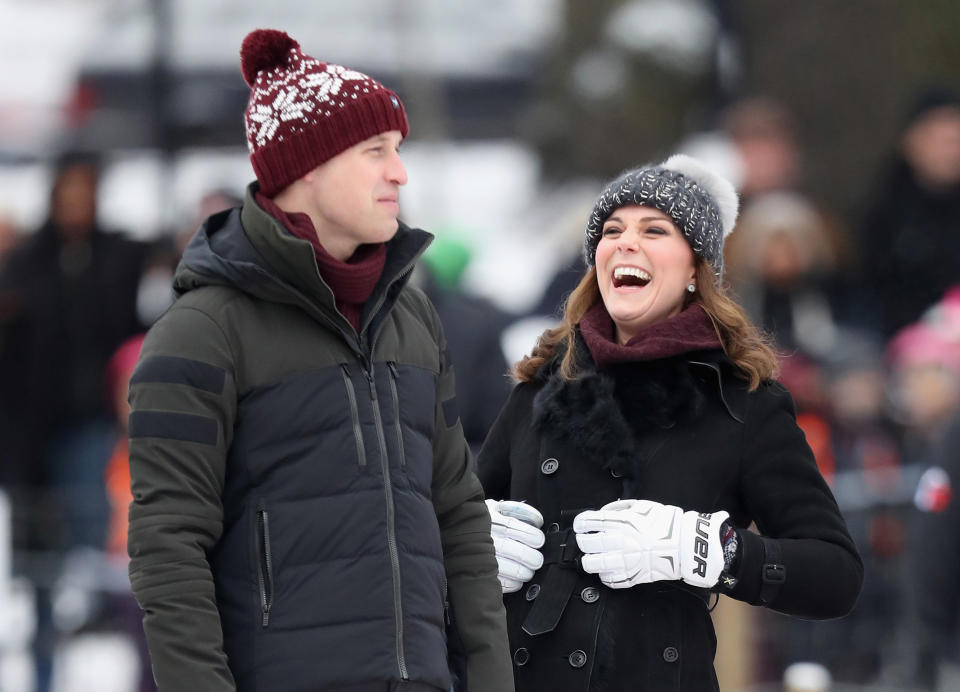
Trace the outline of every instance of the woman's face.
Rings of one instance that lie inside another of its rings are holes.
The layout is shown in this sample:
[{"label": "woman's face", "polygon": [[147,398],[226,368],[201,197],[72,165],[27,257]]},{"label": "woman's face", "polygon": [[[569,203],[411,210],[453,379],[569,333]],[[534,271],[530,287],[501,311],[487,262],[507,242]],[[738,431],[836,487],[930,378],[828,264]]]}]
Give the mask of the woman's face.
[{"label": "woman's face", "polygon": [[688,284],[695,282],[694,252],[677,227],[667,215],[651,207],[631,205],[617,208],[603,225],[595,261],[599,288],[604,304],[616,327],[616,336],[619,343],[624,344],[646,327],[671,317],[682,310]]}]

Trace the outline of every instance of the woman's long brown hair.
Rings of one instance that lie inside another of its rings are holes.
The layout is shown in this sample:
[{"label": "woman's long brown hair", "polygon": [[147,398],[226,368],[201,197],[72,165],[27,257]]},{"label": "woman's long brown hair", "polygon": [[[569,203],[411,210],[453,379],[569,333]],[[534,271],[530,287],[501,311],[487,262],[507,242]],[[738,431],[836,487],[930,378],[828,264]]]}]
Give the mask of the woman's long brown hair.
[{"label": "woman's long brown hair", "polygon": [[[754,390],[764,381],[776,377],[778,370],[778,360],[769,340],[751,321],[742,307],[731,298],[724,287],[717,285],[713,268],[701,258],[697,256],[695,268],[697,291],[686,298],[685,306],[698,301],[712,321],[726,354],[749,383],[750,391]],[[542,365],[554,357],[562,343],[565,347],[559,370],[564,380],[576,379],[575,328],[587,311],[601,299],[595,267],[590,267],[565,302],[563,321],[558,327],[546,330],[539,338],[531,354],[520,360],[513,368],[514,377],[521,382],[531,382]]]}]

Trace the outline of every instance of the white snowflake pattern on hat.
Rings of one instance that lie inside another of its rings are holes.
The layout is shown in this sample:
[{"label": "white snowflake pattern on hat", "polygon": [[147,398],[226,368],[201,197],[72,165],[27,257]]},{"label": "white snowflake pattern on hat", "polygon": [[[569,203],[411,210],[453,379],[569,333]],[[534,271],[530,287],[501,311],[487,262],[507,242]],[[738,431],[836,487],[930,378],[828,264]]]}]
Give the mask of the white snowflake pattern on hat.
[{"label": "white snowflake pattern on hat", "polygon": [[389,89],[364,73],[333,63],[324,62],[303,53],[298,42],[284,32],[272,29],[256,29],[245,37],[240,51],[242,76],[251,91],[245,114],[245,132],[252,165],[263,195],[272,196],[311,170],[358,143],[383,132],[398,131],[405,139],[410,129],[400,98]]},{"label": "white snowflake pattern on hat", "polygon": [[[252,152],[268,143],[276,136],[281,123],[302,119],[304,125],[308,124],[306,115],[312,113],[330,115],[331,111],[320,108],[325,104],[329,107],[343,107],[343,102],[336,101],[334,97],[339,96],[345,82],[351,81],[362,82],[365,89],[369,89],[373,81],[367,74],[330,63],[321,71],[307,71],[324,64],[314,59],[301,59],[282,80],[274,80],[271,70],[258,75],[256,87],[252,91],[251,102],[257,104],[248,114],[247,131],[248,149]],[[271,101],[270,97],[276,89],[277,94]]]}]

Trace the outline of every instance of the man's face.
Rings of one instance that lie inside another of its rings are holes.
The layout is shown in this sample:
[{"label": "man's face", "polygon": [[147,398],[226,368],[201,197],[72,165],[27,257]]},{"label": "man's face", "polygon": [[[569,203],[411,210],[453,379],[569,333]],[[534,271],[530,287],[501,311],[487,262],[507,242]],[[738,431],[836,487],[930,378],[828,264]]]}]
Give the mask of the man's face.
[{"label": "man's face", "polygon": [[387,242],[394,236],[398,228],[399,188],[407,182],[407,175],[399,154],[402,134],[395,130],[382,133],[361,142],[335,156],[305,176],[312,192],[313,215],[319,238],[325,249],[338,259],[347,260],[360,244]]}]

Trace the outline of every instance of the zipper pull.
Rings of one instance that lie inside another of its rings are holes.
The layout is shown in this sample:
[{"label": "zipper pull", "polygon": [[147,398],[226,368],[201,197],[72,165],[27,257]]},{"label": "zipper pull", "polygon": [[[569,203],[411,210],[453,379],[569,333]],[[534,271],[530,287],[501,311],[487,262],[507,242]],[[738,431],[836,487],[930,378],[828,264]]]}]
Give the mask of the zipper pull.
[{"label": "zipper pull", "polygon": [[371,361],[369,369],[364,368],[364,372],[367,378],[369,386],[370,396],[372,401],[376,401],[376,393],[372,362]]}]

